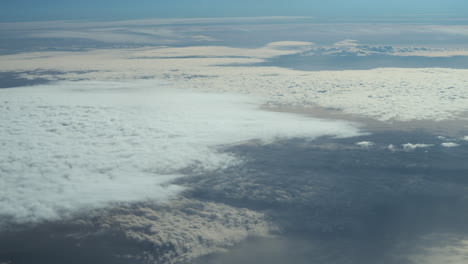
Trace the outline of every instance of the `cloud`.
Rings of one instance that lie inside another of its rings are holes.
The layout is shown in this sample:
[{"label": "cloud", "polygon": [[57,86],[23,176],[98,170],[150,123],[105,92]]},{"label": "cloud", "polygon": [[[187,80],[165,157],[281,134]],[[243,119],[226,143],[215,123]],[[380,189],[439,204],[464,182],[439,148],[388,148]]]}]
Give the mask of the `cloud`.
[{"label": "cloud", "polygon": [[237,17],[215,18],[175,18],[153,19],[128,20],[112,21],[88,21],[84,20],[80,21],[47,21],[0,23],[0,27],[4,29],[47,29],[54,28],[63,29],[86,28],[127,27],[139,27],[156,26],[179,25],[208,24],[233,23],[259,23],[261,24],[267,22],[284,22],[291,21],[289,22],[300,21],[306,19],[310,19],[310,17],[300,16],[264,16],[262,17]]},{"label": "cloud", "polygon": [[131,32],[125,33],[124,32],[100,31],[96,30],[92,31],[87,30],[81,31],[62,31],[56,30],[54,31],[47,31],[35,33],[30,34],[29,37],[34,38],[57,38],[64,39],[62,38],[71,39],[87,39],[101,42],[121,44],[119,43],[135,43],[144,44],[155,43],[159,43],[163,42],[168,44],[175,42],[170,39],[166,39],[162,40],[150,35],[135,34]]},{"label": "cloud", "polygon": [[388,150],[392,151],[396,151],[398,149],[394,146],[396,145],[391,144],[387,146]]},{"label": "cloud", "polygon": [[418,144],[407,143],[402,145],[405,152],[406,151],[412,151],[419,148],[427,148],[432,146],[434,145],[428,144],[422,144],[418,143]]},{"label": "cloud", "polygon": [[[206,27],[210,25],[217,25],[221,24],[224,29],[220,31],[230,30],[232,24],[243,23],[249,23],[253,25],[266,23],[289,22],[299,21],[307,17],[245,17],[243,18],[203,18],[181,19],[158,19],[136,20],[110,21],[47,21],[35,23],[26,22],[22,23],[0,23],[0,31],[4,31],[7,35],[14,31],[21,31],[23,32],[19,38],[23,40],[26,38],[65,39],[69,40],[80,39],[95,41],[102,43],[119,44],[154,45],[166,45],[178,43],[207,42],[222,41],[216,37],[204,35],[211,30],[206,31]],[[18,35],[11,34],[10,38],[18,38]]]},{"label": "cloud", "polygon": [[117,27],[113,27],[109,28],[98,28],[84,29],[62,30],[45,30],[31,33],[26,37],[33,38],[47,38],[70,39],[84,39],[101,42],[101,43],[120,44],[142,44],[165,45],[174,44],[183,41],[190,41],[207,42],[220,41],[216,39],[208,36],[199,34],[194,36],[192,32],[187,32],[183,30],[176,31],[166,28],[143,28],[137,27],[133,28]]},{"label": "cloud", "polygon": [[442,34],[460,36],[468,36],[468,26],[464,25],[430,25],[426,26],[422,26],[416,28],[417,31],[432,33]]},{"label": "cloud", "polygon": [[95,219],[83,219],[84,223],[95,226],[99,230],[107,230],[120,233],[129,240],[137,244],[152,245],[152,251],[137,252],[132,258],[138,259],[143,263],[189,263],[195,258],[213,253],[225,251],[226,248],[231,247],[251,236],[265,236],[278,229],[269,220],[265,214],[247,209],[234,207],[220,203],[204,202],[187,199],[183,199],[173,202],[169,205],[159,206],[152,204],[146,204],[128,207],[122,207],[115,210],[105,210]]},{"label": "cloud", "polygon": [[[32,71],[43,69],[41,74],[23,74],[21,78],[31,78],[79,80],[112,80],[153,78],[169,80],[178,86],[207,91],[253,94],[266,98],[273,103],[279,105],[308,106],[312,104],[341,110],[346,113],[361,115],[388,122],[395,121],[428,120],[451,120],[459,118],[468,108],[468,90],[464,88],[468,78],[467,70],[445,69],[402,69],[394,68],[353,71],[332,71],[306,72],[274,67],[262,67],[245,65],[251,63],[263,62],[268,58],[290,54],[297,54],[297,50],[282,50],[271,48],[278,45],[268,45],[258,48],[236,48],[221,46],[147,48],[133,49],[100,49],[83,52],[39,52],[0,56],[0,71]],[[47,74],[47,71],[64,71],[59,77]],[[219,66],[235,64],[236,67]],[[87,72],[82,75],[75,72]]]},{"label": "cloud", "polygon": [[201,35],[196,35],[191,38],[195,41],[207,41],[211,42],[220,41],[220,40],[209,36]]},{"label": "cloud", "polygon": [[360,45],[357,40],[350,39],[347,39],[334,43],[334,46],[341,47],[351,47],[358,46]]},{"label": "cloud", "polygon": [[147,200],[164,202],[178,194],[184,188],[169,183],[184,174],[221,170],[242,162],[242,158],[222,151],[223,145],[254,139],[267,143],[278,139],[299,137],[312,138],[324,135],[347,137],[359,135],[359,129],[349,123],[320,120],[282,113],[275,113],[257,109],[265,101],[259,98],[225,94],[221,95],[180,90],[167,83],[156,81],[135,81],[131,82],[66,82],[49,85],[0,90],[0,110],[3,114],[0,129],[0,169],[1,173],[0,184],[4,190],[0,195],[0,213],[2,219],[21,223],[64,218],[84,209],[104,207],[110,204]]},{"label": "cloud", "polygon": [[316,44],[311,42],[295,41],[279,41],[277,42],[273,42],[266,45],[265,47],[274,49],[285,50],[301,50],[299,51],[307,50],[314,46]]},{"label": "cloud", "polygon": [[372,147],[373,145],[374,147],[374,143],[372,142],[367,141],[364,141],[355,143],[357,145],[361,147],[361,148],[368,149]]},{"label": "cloud", "polygon": [[463,56],[468,55],[468,50],[457,48],[423,47],[403,46],[381,45],[375,45],[361,44],[356,40],[347,39],[335,43],[331,46],[318,46],[312,47],[302,55],[309,56],[353,56],[410,56],[433,57],[440,57]]},{"label": "cloud", "polygon": [[459,144],[452,142],[445,142],[441,144],[441,146],[450,148],[451,147],[456,147],[460,146]]}]

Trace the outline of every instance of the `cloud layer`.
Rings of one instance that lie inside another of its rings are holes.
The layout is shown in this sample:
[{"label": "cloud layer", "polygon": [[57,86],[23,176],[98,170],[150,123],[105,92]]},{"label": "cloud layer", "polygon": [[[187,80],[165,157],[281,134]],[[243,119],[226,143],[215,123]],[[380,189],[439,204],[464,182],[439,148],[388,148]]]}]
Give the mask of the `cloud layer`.
[{"label": "cloud layer", "polygon": [[83,209],[102,207],[112,203],[148,200],[166,201],[183,189],[168,183],[186,173],[220,170],[242,162],[241,158],[222,152],[222,145],[255,139],[267,142],[279,138],[302,137],[312,138],[323,135],[352,136],[359,134],[358,129],[350,123],[326,121],[259,110],[260,99],[234,95],[219,95],[179,90],[157,81],[131,82],[79,82],[0,90],[0,110],[3,114],[0,129],[0,169],[1,173],[0,184],[4,190],[0,196],[0,214],[3,219],[20,223],[65,217]]},{"label": "cloud layer", "polygon": [[[314,44],[301,42],[274,42],[259,48],[234,48],[219,46],[176,47],[129,49],[92,50],[84,52],[47,52],[27,53],[0,57],[0,71],[36,71],[42,69],[41,74],[21,74],[22,78],[42,79],[93,80],[163,79],[173,82],[178,86],[207,91],[254,94],[267,98],[273,106],[282,105],[305,107],[313,105],[341,110],[346,113],[369,117],[387,122],[421,120],[451,120],[464,118],[468,109],[468,92],[465,88],[468,74],[466,69],[428,69],[424,68],[412,69],[389,68],[383,69],[309,72],[275,67],[255,67],[247,64],[262,62],[271,57],[298,53]],[[46,71],[59,71],[65,73],[57,76]]]}]

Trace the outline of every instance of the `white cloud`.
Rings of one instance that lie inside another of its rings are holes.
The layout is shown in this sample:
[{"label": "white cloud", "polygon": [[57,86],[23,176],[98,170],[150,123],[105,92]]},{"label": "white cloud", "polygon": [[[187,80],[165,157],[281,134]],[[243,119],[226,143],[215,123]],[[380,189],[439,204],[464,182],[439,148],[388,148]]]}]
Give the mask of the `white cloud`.
[{"label": "white cloud", "polygon": [[374,147],[374,143],[372,142],[367,141],[364,141],[355,143],[357,145],[363,148],[368,149],[372,147],[373,145]]},{"label": "white cloud", "polygon": [[[275,56],[297,53],[297,50],[274,49],[272,44],[259,48],[199,47],[124,49],[94,50],[83,52],[39,52],[0,56],[0,71],[34,71],[38,69],[46,70],[43,74],[34,74],[22,77],[53,79],[54,76],[47,75],[47,70],[68,72],[58,77],[70,80],[84,79],[93,80],[111,80],[149,78],[166,79],[175,82],[180,86],[201,90],[220,91],[254,94],[264,97],[276,104],[298,106],[314,104],[323,107],[340,108],[344,113],[362,115],[383,121],[440,120],[460,119],[468,109],[468,91],[465,87],[468,80],[468,69],[401,69],[395,68],[353,71],[328,71],[312,72],[298,71],[275,67],[251,67],[247,66],[221,67],[219,65],[256,63]],[[191,76],[201,76],[204,78],[191,78]],[[87,71],[77,75],[76,71]],[[211,58],[198,58],[211,55]],[[189,56],[200,56],[194,59]]]},{"label": "white cloud", "polygon": [[387,146],[388,150],[392,151],[396,151],[397,149],[395,145],[391,144]]},{"label": "white cloud", "polygon": [[203,35],[196,35],[191,38],[195,41],[208,41],[212,42],[219,41],[221,40],[215,38]]},{"label": "white cloud", "polygon": [[452,142],[445,142],[441,144],[443,147],[448,147],[448,148],[452,147],[456,147],[460,146],[459,144]]},{"label": "white cloud", "polygon": [[265,47],[273,49],[286,50],[307,50],[314,46],[315,44],[311,42],[295,41],[279,41],[277,42],[272,42],[266,45]]},{"label": "white cloud", "polygon": [[441,34],[452,35],[468,36],[468,26],[466,25],[427,25],[429,26],[424,26],[416,27],[416,31]]},{"label": "white cloud", "polygon": [[427,148],[432,146],[434,145],[428,144],[419,144],[421,143],[417,144],[407,143],[402,145],[404,150],[407,151],[412,151],[419,148]]},{"label": "white cloud", "polygon": [[181,187],[169,184],[172,179],[181,176],[181,170],[189,168],[198,171],[210,171],[222,169],[243,162],[240,158],[223,152],[219,147],[225,145],[252,139],[258,139],[268,142],[279,138],[302,137],[312,138],[323,135],[334,135],[342,137],[359,135],[359,130],[354,125],[344,122],[318,120],[290,114],[268,112],[257,108],[264,101],[257,98],[226,94],[221,95],[180,90],[159,81],[134,81],[130,82],[68,82],[49,85],[0,90],[0,111],[2,115],[0,130],[0,166],[2,191],[0,195],[0,214],[2,218],[18,222],[26,222],[61,218],[83,209],[102,207],[114,202],[124,202],[146,200],[165,201],[181,191]]},{"label": "white cloud", "polygon": [[350,39],[347,39],[334,43],[334,46],[342,47],[343,46],[349,47],[347,46],[356,46],[360,45],[358,41],[356,40]]},{"label": "white cloud", "polygon": [[465,138],[464,136],[462,140],[467,141],[468,141],[468,136],[465,136]]}]

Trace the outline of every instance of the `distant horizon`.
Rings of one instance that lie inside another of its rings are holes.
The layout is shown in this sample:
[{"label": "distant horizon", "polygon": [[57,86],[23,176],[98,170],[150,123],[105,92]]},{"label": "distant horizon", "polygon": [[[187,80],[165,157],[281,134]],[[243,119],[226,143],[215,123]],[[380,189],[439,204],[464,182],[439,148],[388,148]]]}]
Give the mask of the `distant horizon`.
[{"label": "distant horizon", "polygon": [[[242,19],[259,19],[258,22],[293,23],[304,21],[311,23],[324,23],[328,24],[341,23],[404,23],[431,24],[451,24],[464,25],[468,24],[468,17],[449,15],[451,14],[402,14],[400,15],[376,16],[369,16],[355,17],[351,16],[329,17],[310,16],[278,15],[238,16],[186,16],[166,17],[162,16],[146,17],[90,18],[72,18],[68,19],[62,18],[52,18],[16,20],[3,20],[0,16],[0,24],[29,23],[65,22],[74,22],[79,23],[94,22],[98,23],[103,22],[144,21],[150,21],[165,20],[169,22],[177,22],[183,20],[203,20],[201,19],[213,20],[206,23],[224,22],[223,20],[239,19],[239,21],[230,21],[225,23],[243,23]],[[254,21],[248,21],[249,24]]]},{"label": "distant horizon", "polygon": [[298,0],[284,1],[278,0],[249,2],[245,0],[233,2],[228,1],[202,0],[197,1],[189,0],[161,1],[142,0],[136,1],[116,0],[112,1],[108,0],[97,1],[85,0],[78,2],[66,0],[46,0],[42,1],[24,0],[6,1],[0,5],[0,22],[20,22],[70,20],[126,20],[168,18],[205,18],[238,17],[292,16],[310,16],[318,19],[355,18],[401,17],[412,16],[433,16],[464,17],[468,14],[468,2],[460,0],[449,0],[445,1],[437,0],[414,0],[410,2],[401,0],[396,0],[390,3],[381,1],[361,0],[352,2],[337,0],[327,2]]}]

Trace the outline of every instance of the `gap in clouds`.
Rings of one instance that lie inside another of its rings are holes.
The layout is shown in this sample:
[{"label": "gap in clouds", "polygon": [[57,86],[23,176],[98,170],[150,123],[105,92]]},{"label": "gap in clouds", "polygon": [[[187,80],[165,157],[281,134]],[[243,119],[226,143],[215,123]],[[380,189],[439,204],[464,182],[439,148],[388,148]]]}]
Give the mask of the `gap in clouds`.
[{"label": "gap in clouds", "polygon": [[358,127],[353,123],[313,119],[291,114],[269,112],[259,109],[263,99],[229,94],[198,93],[175,88],[169,84],[156,81],[135,81],[131,82],[64,82],[47,85],[0,90],[0,111],[4,114],[0,128],[0,144],[3,150],[0,154],[1,185],[5,188],[0,197],[0,208],[1,224],[14,223],[32,223],[66,218],[83,210],[105,207],[112,204],[145,201],[163,202],[175,197],[184,188],[170,183],[175,179],[184,175],[182,171],[190,173],[211,172],[225,169],[243,162],[242,157],[224,152],[218,146],[255,139],[267,143],[282,138],[314,138],[325,135],[344,137],[361,135]]}]

